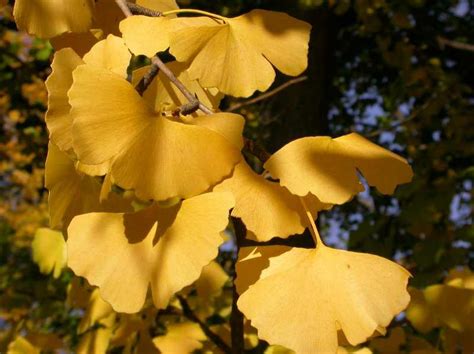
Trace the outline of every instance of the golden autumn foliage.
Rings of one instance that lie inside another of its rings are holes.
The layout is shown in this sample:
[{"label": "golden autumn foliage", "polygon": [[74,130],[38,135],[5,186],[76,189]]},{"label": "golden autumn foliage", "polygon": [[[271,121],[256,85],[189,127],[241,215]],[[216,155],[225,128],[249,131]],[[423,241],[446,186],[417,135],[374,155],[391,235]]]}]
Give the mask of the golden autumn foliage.
[{"label": "golden autumn foliage", "polygon": [[[180,9],[174,0],[137,0],[128,5],[121,0],[75,1],[16,0],[14,10],[17,27],[41,38],[50,39],[55,51],[46,85],[48,95],[45,119],[49,137],[44,184],[48,191],[49,228],[38,228],[32,243],[32,255],[41,272],[59,280],[68,275],[67,307],[84,313],[77,326],[76,353],[105,353],[112,348],[124,348],[124,353],[210,353],[233,349],[236,324],[233,315],[241,310],[242,341],[250,351],[265,341],[264,353],[361,353],[395,352],[408,345],[411,353],[437,352],[429,343],[396,327],[383,339],[393,319],[406,309],[406,318],[420,334],[441,327],[451,348],[474,349],[469,341],[474,333],[474,279],[470,270],[452,271],[442,285],[433,285],[421,290],[407,287],[411,274],[402,264],[376,255],[331,247],[319,233],[315,220],[365,191],[362,178],[383,195],[393,194],[398,186],[412,181],[413,171],[406,159],[353,132],[334,138],[327,136],[311,136],[293,140],[265,159],[249,148],[249,138],[243,135],[248,121],[243,115],[219,110],[224,96],[249,97],[257,91],[267,91],[276,79],[277,71],[288,76],[298,76],[307,69],[311,25],[281,12],[257,10],[233,18],[194,9]],[[10,336],[7,353],[35,353],[66,348],[65,344],[46,337],[24,336],[16,329]],[[283,243],[271,244],[277,238],[287,241],[304,232],[312,233],[313,248],[302,248]],[[230,234],[237,252],[224,268],[217,257]],[[216,314],[231,321],[208,326],[207,320]],[[159,330],[150,331],[152,321],[159,317],[164,322]],[[30,177],[15,177],[28,185]],[[147,14],[143,7],[153,10],[154,16]],[[74,274],[65,275],[66,265]],[[250,240],[255,246],[242,246]]]}]

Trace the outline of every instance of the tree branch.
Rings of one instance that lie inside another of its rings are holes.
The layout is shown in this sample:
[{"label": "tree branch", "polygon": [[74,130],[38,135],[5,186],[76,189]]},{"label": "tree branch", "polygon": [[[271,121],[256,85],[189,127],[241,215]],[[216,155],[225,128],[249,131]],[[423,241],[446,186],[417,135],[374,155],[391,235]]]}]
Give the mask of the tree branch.
[{"label": "tree branch", "polygon": [[145,74],[140,81],[135,87],[136,91],[141,95],[143,95],[143,94],[152,82],[159,72],[159,68],[156,65],[152,64],[149,69]]},{"label": "tree branch", "polygon": [[198,324],[209,339],[226,354],[232,354],[232,350],[222,339],[222,338],[215,333],[193,312],[185,298],[180,295],[176,295],[179,302],[183,310],[183,315],[190,320]]},{"label": "tree branch", "polygon": [[465,43],[448,39],[440,36],[439,37],[438,35],[437,40],[441,48],[444,49],[445,45],[456,49],[474,52],[474,46],[473,44]]},{"label": "tree branch", "polygon": [[162,12],[156,11],[139,5],[131,2],[126,2],[126,4],[132,13],[138,15],[142,15],[152,17],[160,17],[162,16]]},{"label": "tree branch", "polygon": [[254,104],[267,99],[275,95],[289,87],[293,85],[307,80],[309,78],[306,76],[302,76],[289,80],[276,88],[251,99],[231,105],[227,110],[229,112],[233,112],[243,107]]},{"label": "tree branch", "polygon": [[[186,98],[190,103],[198,101],[198,106],[200,110],[207,114],[213,114],[213,111],[198,100],[194,96],[182,83],[174,74],[156,54],[151,60],[153,65],[159,68],[168,78],[181,92]],[[122,11],[127,18],[133,15],[128,6],[125,0],[115,0],[115,1]]]}]

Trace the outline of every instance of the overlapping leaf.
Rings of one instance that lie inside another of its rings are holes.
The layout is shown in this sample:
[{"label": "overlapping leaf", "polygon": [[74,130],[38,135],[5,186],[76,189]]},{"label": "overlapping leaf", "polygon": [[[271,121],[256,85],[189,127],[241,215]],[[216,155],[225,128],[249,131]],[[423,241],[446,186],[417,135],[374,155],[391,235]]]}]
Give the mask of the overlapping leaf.
[{"label": "overlapping leaf", "polygon": [[72,138],[71,134],[72,118],[69,113],[71,108],[67,94],[73,83],[73,78],[72,73],[79,65],[88,64],[110,70],[124,77],[126,77],[131,55],[125,46],[121,38],[110,35],[110,36],[94,45],[90,51],[81,59],[72,49],[68,48],[56,52],[52,65],[52,72],[45,83],[48,90],[48,110],[46,114],[46,121],[50,134],[50,138],[62,151],[68,151],[72,149]]},{"label": "overlapping leaf", "polygon": [[[274,182],[268,180],[252,171],[252,169],[243,161],[236,166],[231,178],[225,180],[213,189],[216,191],[229,191],[233,193],[236,201],[236,205],[232,212],[232,216],[241,218],[245,224],[247,229],[251,231],[259,241],[267,241],[274,237],[287,237],[291,235],[302,233],[308,225],[308,220],[299,197],[292,194],[285,188]],[[310,195],[304,198],[313,216],[320,210],[328,208],[328,205],[321,204],[315,196]]]},{"label": "overlapping leaf", "polygon": [[190,63],[189,74],[192,79],[198,79],[204,87],[217,87],[220,91],[233,96],[247,97],[257,90],[264,91],[268,89],[275,79],[275,73],[272,64],[285,74],[295,76],[303,72],[307,66],[307,59],[310,25],[282,13],[262,10],[255,10],[238,17],[224,19],[225,23],[212,19],[195,18],[178,19],[171,21],[174,28],[170,28],[170,52],[180,61]]},{"label": "overlapping leaf", "polygon": [[94,0],[88,0],[19,0],[15,1],[14,12],[15,20],[19,29],[26,30],[28,33],[36,35],[42,38],[50,38],[65,32],[85,32],[91,27],[94,8]]},{"label": "overlapping leaf", "polygon": [[328,137],[309,137],[296,140],[288,144],[274,154],[264,165],[274,178],[278,178],[281,185],[287,187],[294,195],[305,196],[310,192],[324,203],[341,204],[346,202],[357,193],[364,191],[357,174],[358,169],[362,173],[370,186],[374,186],[383,194],[392,194],[397,185],[409,182],[414,174],[405,159],[368,141],[356,133],[352,133],[335,139]]},{"label": "overlapping leaf", "polygon": [[227,193],[208,193],[186,200],[179,204],[169,208],[161,208],[156,205],[132,214],[91,213],[74,218],[68,230],[68,264],[76,274],[83,276],[92,284],[100,287],[102,297],[117,311],[130,313],[139,311],[143,305],[150,283],[154,304],[159,308],[165,308],[173,294],[196,280],[204,267],[217,255],[218,247],[223,241],[219,233],[227,227],[229,209],[233,206],[233,197]]},{"label": "overlapping leaf", "polygon": [[[73,147],[80,161],[85,164],[97,165],[113,159],[110,174],[114,182],[124,189],[134,189],[137,196],[142,199],[164,200],[178,196],[185,198],[204,192],[231,173],[235,164],[241,159],[239,150],[230,144],[223,135],[195,124],[186,124],[167,117],[161,112],[155,112],[138,94],[130,83],[112,72],[89,65],[82,65],[74,71],[74,83],[69,93],[73,123]],[[243,117],[232,114],[221,113],[207,117],[208,120],[234,120],[241,126]],[[96,90],[97,80],[101,81],[101,90]]]},{"label": "overlapping leaf", "polygon": [[50,143],[46,162],[45,183],[46,187],[49,191],[49,196],[50,224],[52,228],[62,229],[67,227],[74,216],[89,212],[100,211],[126,211],[131,209],[130,201],[112,193],[108,199],[101,203],[100,199],[101,187],[101,183],[97,180],[80,172],[76,171],[73,161],[64,153],[59,150],[54,144]]},{"label": "overlapping leaf", "polygon": [[259,280],[240,296],[238,303],[239,308],[258,330],[259,337],[273,344],[281,344],[300,353],[335,353],[338,347],[337,332],[341,329],[351,345],[356,345],[366,341],[379,326],[386,327],[395,315],[407,306],[409,298],[406,288],[409,275],[403,268],[396,264],[378,256],[332,249],[320,246],[316,249],[292,249],[276,257],[270,258],[268,267],[262,272]]}]

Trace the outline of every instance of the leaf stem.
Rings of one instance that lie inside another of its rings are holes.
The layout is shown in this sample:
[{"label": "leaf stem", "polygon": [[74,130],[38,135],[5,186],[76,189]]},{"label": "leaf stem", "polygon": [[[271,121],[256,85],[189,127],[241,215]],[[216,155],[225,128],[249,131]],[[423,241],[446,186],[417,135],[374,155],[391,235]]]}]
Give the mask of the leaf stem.
[{"label": "leaf stem", "polygon": [[315,223],[312,215],[307,206],[305,200],[304,202],[304,197],[299,197],[300,201],[303,207],[307,217],[310,223],[310,231],[313,238],[317,247],[326,247],[323,242]]},{"label": "leaf stem", "polygon": [[196,14],[204,15],[204,16],[213,18],[221,20],[226,23],[228,19],[225,17],[209,12],[201,10],[195,9],[176,9],[178,10],[174,10],[163,12],[162,14],[163,16],[167,16],[177,14],[191,13]]}]

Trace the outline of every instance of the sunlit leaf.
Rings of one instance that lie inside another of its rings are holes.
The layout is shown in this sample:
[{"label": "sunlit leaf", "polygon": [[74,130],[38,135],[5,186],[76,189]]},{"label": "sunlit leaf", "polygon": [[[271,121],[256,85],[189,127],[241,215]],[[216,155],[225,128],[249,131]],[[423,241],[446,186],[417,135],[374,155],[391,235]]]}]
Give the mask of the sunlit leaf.
[{"label": "sunlit leaf", "polygon": [[[248,230],[254,233],[258,241],[267,241],[274,237],[287,237],[291,235],[302,233],[308,225],[307,217],[298,196],[293,195],[285,188],[280,186],[278,183],[270,181],[252,171],[252,169],[243,161],[235,167],[232,177],[225,180],[214,188],[215,191],[229,191],[233,193],[236,201],[236,205],[232,212],[232,216],[241,218]],[[319,210],[328,209],[328,206],[321,203],[313,195],[305,197],[307,204],[311,211],[314,217]]]},{"label": "sunlit leaf", "polygon": [[16,0],[14,8],[14,16],[18,27],[22,30],[26,30],[28,33],[36,35],[42,38],[50,38],[65,32],[86,32],[90,27],[92,23],[94,4],[93,0],[69,0],[66,2],[62,0]]},{"label": "sunlit leaf", "polygon": [[66,260],[67,256],[66,251],[66,244],[63,236],[61,232],[46,228],[42,228],[37,230],[35,237],[32,243],[33,259],[38,265],[42,273],[47,274],[52,272],[54,278],[58,278],[66,264]]},{"label": "sunlit leaf", "polygon": [[382,194],[392,194],[397,185],[409,182],[413,176],[413,172],[405,159],[368,141],[356,133],[352,133],[335,139],[328,137],[312,137],[302,138],[289,143],[273,155],[264,165],[274,178],[280,179],[280,183],[296,195],[303,196],[312,193],[324,203],[341,204],[346,202],[356,194],[364,190],[362,185],[358,178],[357,171],[361,172],[370,186],[375,186]]},{"label": "sunlit leaf", "polygon": [[182,322],[184,323],[179,323],[168,325],[166,334],[162,336],[156,337],[153,340],[154,345],[159,349],[161,353],[187,354],[199,349],[203,346],[201,342],[207,338],[198,324],[190,322]]},{"label": "sunlit leaf", "polygon": [[68,230],[68,264],[76,274],[83,276],[92,284],[99,286],[102,296],[116,311],[130,313],[139,311],[143,305],[149,285],[151,285],[153,300],[157,308],[165,308],[173,294],[195,281],[199,276],[203,267],[216,257],[219,245],[224,241],[219,233],[225,229],[228,221],[228,211],[233,205],[232,195],[224,193],[208,193],[186,200],[179,204],[169,208],[161,208],[156,205],[132,214],[91,213],[74,218]]},{"label": "sunlit leaf", "polygon": [[[115,183],[125,189],[134,189],[136,194],[140,199],[166,200],[177,196],[185,198],[202,193],[231,173],[234,166],[241,158],[239,150],[232,146],[223,136],[203,127],[179,122],[152,110],[128,82],[114,73],[88,65],[84,65],[77,68],[74,73],[74,83],[69,94],[73,118],[73,148],[82,163],[94,165],[113,160],[110,174]],[[213,116],[241,121],[241,116],[225,113],[220,113]],[[96,90],[97,80],[101,82],[100,90]]]},{"label": "sunlit leaf", "polygon": [[190,63],[189,74],[191,79],[198,79],[204,87],[216,87],[222,92],[230,95],[247,97],[257,90],[264,91],[268,89],[275,79],[275,73],[272,64],[284,74],[295,76],[300,74],[307,68],[307,60],[310,25],[282,13],[262,10],[254,10],[237,18],[224,18],[225,24],[220,20],[199,17],[195,18],[175,19],[171,21],[171,25],[161,26],[170,31],[170,51],[178,61]]}]

